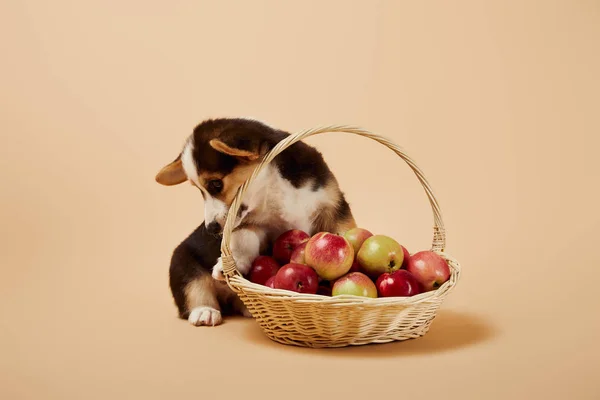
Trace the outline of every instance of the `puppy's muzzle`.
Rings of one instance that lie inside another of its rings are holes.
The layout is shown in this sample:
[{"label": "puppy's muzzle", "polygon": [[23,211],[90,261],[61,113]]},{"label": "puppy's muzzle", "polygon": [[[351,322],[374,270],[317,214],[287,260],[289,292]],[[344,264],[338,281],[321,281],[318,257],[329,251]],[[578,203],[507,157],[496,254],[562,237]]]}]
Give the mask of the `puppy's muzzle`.
[{"label": "puppy's muzzle", "polygon": [[217,235],[221,233],[222,228],[220,224],[218,222],[214,221],[207,225],[207,232],[213,235]]}]

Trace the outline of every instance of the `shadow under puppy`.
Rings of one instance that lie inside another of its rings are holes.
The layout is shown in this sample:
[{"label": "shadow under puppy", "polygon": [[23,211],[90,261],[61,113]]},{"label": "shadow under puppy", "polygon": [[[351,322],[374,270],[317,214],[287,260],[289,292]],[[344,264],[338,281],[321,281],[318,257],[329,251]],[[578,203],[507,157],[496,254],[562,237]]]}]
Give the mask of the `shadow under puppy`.
[{"label": "shadow under puppy", "polygon": [[[228,210],[239,188],[249,177],[265,155],[280,141],[290,133],[275,129],[259,121],[239,118],[209,119],[199,124],[185,142],[181,152],[174,161],[162,168],[155,178],[158,183],[168,186],[188,182],[200,191],[204,200],[204,222],[173,251],[170,268],[170,287],[180,317],[197,326],[202,325],[214,326],[222,323],[222,313],[234,313],[251,316],[245,306],[224,281],[220,253],[221,235]],[[266,250],[280,234],[290,229],[300,229],[312,235],[321,231],[341,233],[356,226],[350,207],[339,187],[337,180],[318,151],[304,142],[297,142],[285,150],[264,168],[248,188],[235,221],[230,246],[238,271],[245,276],[248,272],[254,259]]]}]

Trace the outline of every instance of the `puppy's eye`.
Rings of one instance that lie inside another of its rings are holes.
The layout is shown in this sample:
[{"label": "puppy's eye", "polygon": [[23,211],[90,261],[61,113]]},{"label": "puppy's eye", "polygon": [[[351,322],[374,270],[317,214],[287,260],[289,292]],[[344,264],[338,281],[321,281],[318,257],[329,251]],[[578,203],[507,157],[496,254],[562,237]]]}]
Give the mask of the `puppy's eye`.
[{"label": "puppy's eye", "polygon": [[210,193],[213,194],[219,193],[222,190],[223,186],[223,181],[219,179],[213,179],[215,180],[210,180],[207,185],[207,188]]}]

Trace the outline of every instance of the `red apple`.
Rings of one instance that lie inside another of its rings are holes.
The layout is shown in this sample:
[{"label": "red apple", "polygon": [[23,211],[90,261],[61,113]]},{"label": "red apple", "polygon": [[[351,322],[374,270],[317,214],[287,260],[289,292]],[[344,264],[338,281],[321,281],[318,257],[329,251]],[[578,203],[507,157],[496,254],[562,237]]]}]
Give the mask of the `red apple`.
[{"label": "red apple", "polygon": [[342,236],[333,233],[325,232],[320,232],[311,237],[306,244],[305,253],[305,259],[307,264],[313,268],[322,279],[329,280],[333,280],[346,274],[351,267],[354,259],[354,250],[348,240]]},{"label": "red apple", "polygon": [[352,264],[350,270],[347,272],[361,272],[361,269],[360,264],[357,259],[355,259]]},{"label": "red apple", "polygon": [[306,264],[305,257],[305,250],[308,239],[306,239],[297,246],[291,255],[290,259],[290,263],[305,264]]},{"label": "red apple", "polygon": [[251,282],[263,285],[267,282],[268,279],[276,275],[280,267],[276,260],[271,257],[264,255],[259,255],[253,262],[251,268],[249,272],[249,279]]},{"label": "red apple", "polygon": [[266,281],[264,285],[271,288],[275,288],[274,286],[274,282],[275,276],[272,276]]},{"label": "red apple", "polygon": [[328,286],[319,285],[318,287],[317,294],[325,296],[331,296],[332,294],[332,288]]},{"label": "red apple", "polygon": [[410,254],[406,247],[402,246],[403,252],[403,260],[402,267],[400,268],[406,269],[406,268]]},{"label": "red apple", "polygon": [[343,236],[349,241],[352,246],[354,250],[355,256],[360,249],[360,248],[365,240],[374,235],[369,231],[362,228],[355,227],[345,232]]},{"label": "red apple", "polygon": [[403,269],[402,269],[389,273],[384,273],[377,279],[376,284],[379,297],[390,297],[397,296],[408,297],[413,296],[422,292],[421,286],[416,277],[409,272]]},{"label": "red apple", "polygon": [[363,273],[357,272],[352,272],[341,277],[335,281],[332,290],[332,296],[345,295],[351,295],[374,298],[378,297],[377,294],[377,288],[371,279]]},{"label": "red apple", "polygon": [[273,244],[273,252],[272,252],[274,259],[282,265],[289,263],[293,252],[297,246],[310,237],[309,234],[301,230],[295,229],[291,229],[279,235]]},{"label": "red apple", "polygon": [[404,258],[403,248],[397,241],[390,237],[383,235],[375,235],[366,239],[358,252],[357,259],[364,271],[374,279],[385,272],[392,272],[401,268]]},{"label": "red apple", "polygon": [[409,257],[406,270],[413,274],[420,283],[424,291],[428,291],[435,290],[449,279],[451,272],[446,260],[439,255],[432,251],[424,251],[418,252]]},{"label": "red apple", "polygon": [[310,267],[306,265],[289,263],[281,267],[275,276],[274,283],[273,281],[274,288],[294,291],[300,293],[307,293],[316,294],[318,287],[318,277],[316,272]]}]

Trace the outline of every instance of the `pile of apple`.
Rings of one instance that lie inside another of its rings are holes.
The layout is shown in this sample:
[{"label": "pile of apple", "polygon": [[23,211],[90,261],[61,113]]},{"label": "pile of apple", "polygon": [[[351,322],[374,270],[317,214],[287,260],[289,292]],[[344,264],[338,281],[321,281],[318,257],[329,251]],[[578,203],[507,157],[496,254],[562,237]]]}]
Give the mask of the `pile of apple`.
[{"label": "pile of apple", "polygon": [[406,248],[389,236],[375,235],[363,228],[353,228],[340,235],[328,232],[320,232],[312,236],[301,230],[294,229],[284,232],[273,243],[271,255],[260,254],[254,261],[247,277],[252,282],[273,288],[327,296],[351,295],[375,298],[399,296],[408,297],[436,289],[450,278],[450,269],[446,261],[436,253],[426,250],[410,255]]}]

